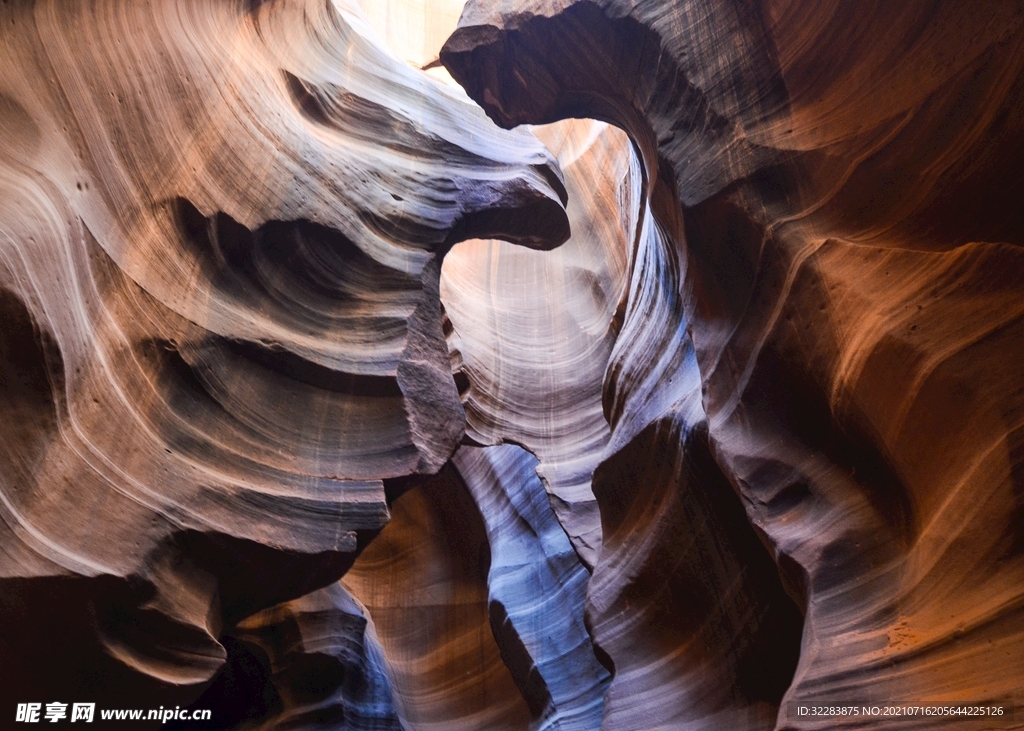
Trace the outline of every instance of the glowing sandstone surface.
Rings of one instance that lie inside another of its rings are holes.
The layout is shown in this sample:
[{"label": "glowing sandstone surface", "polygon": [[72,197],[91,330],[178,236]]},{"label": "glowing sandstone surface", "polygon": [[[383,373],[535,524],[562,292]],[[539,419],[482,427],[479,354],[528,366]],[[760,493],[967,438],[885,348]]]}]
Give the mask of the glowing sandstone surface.
[{"label": "glowing sandstone surface", "polygon": [[19,702],[94,700],[100,708],[209,707],[216,729],[598,730],[1024,729],[1020,715],[811,716],[798,709],[819,706],[999,706],[1024,702],[1024,369],[1024,180],[1024,12],[1019,3],[551,0],[272,0],[24,0],[0,5],[0,528],[0,678],[9,726]]}]

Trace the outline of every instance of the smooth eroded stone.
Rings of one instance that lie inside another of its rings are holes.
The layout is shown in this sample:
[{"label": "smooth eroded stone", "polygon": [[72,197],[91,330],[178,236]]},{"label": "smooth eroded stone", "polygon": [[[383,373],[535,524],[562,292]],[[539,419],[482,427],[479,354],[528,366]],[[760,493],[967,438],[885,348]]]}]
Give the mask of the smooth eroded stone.
[{"label": "smooth eroded stone", "polygon": [[590,575],[577,556],[555,514],[537,472],[538,460],[519,446],[503,445],[485,448],[461,447],[453,457],[453,463],[483,517],[490,550],[489,589],[489,612],[492,630],[505,662],[535,717],[533,728],[541,730],[582,731],[599,727],[610,674],[598,661],[584,618],[584,603]]},{"label": "smooth eroded stone", "polygon": [[445,258],[441,279],[441,298],[450,323],[449,344],[467,415],[467,436],[476,443],[485,445],[509,442],[526,446],[541,462],[539,471],[557,515],[584,564],[593,567],[601,547],[600,518],[589,480],[611,435],[601,391],[625,305],[628,261],[633,247],[641,190],[641,171],[626,137],[620,130],[588,120],[573,120],[532,130],[547,144],[559,163],[571,203],[567,206],[573,236],[562,246],[550,252],[532,251],[500,241],[467,241],[455,247]]},{"label": "smooth eroded stone", "polygon": [[376,626],[391,679],[395,707],[404,727],[410,731],[473,729],[530,730],[532,713],[505,661],[492,629],[488,580],[492,560],[486,529],[478,508],[455,468],[449,464],[437,475],[406,490],[393,503],[391,521],[361,555],[343,579],[344,586],[366,607]]},{"label": "smooth eroded stone", "polygon": [[[726,2],[722,0],[658,3],[619,0],[537,0],[518,4],[471,2],[441,56],[452,74],[500,125],[583,116],[602,118],[627,130],[637,146],[648,182],[643,207],[663,244],[649,265],[648,280],[667,290],[676,271],[679,316],[662,323],[685,326],[691,338],[712,456],[735,490],[787,589],[805,614],[799,665],[778,713],[779,729],[864,727],[865,719],[851,716],[819,720],[797,715],[797,705],[995,705],[1020,696],[1024,635],[1020,473],[1024,378],[1020,368],[1024,306],[1024,216],[1018,203],[1024,158],[1024,13],[1017,2],[995,2],[980,10],[958,3]],[[632,375],[610,375],[606,401],[664,366],[653,335],[615,342]],[[985,718],[904,716],[866,722],[884,728],[989,728]],[[647,690],[649,708],[668,707],[679,695],[658,692],[681,681],[671,674]],[[635,404],[610,413],[643,429],[657,410]]]},{"label": "smooth eroded stone", "polygon": [[[37,0],[5,4],[0,12],[0,138],[0,327],[2,443],[0,457],[0,621],[19,630],[0,639],[3,671],[15,696],[72,692],[153,707],[193,700],[226,662],[221,636],[246,617],[336,581],[389,516],[382,480],[440,471],[463,438],[464,415],[450,369],[438,296],[441,254],[466,237],[497,237],[535,248],[551,248],[568,238],[564,187],[553,158],[530,133],[500,131],[461,93],[410,67],[381,47],[353,6],[344,2],[155,0],[143,2]],[[60,651],[61,668],[41,659]]]}]

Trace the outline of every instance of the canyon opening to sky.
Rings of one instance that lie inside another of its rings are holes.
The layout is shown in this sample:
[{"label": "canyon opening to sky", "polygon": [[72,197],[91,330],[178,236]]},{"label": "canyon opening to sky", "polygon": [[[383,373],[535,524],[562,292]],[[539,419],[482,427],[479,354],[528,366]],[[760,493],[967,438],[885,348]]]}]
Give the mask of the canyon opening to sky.
[{"label": "canyon opening to sky", "polygon": [[799,731],[818,729],[1024,729],[1024,604],[1024,3],[861,0],[13,0],[0,5],[0,729],[83,722],[103,728],[398,731]]}]

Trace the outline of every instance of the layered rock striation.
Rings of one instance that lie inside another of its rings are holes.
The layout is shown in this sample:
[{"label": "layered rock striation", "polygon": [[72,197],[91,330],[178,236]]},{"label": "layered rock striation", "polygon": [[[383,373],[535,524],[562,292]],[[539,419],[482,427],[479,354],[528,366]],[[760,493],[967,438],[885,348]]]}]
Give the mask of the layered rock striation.
[{"label": "layered rock striation", "polygon": [[[643,210],[643,169],[620,131],[601,123],[578,122],[535,130],[557,152],[569,193],[573,236],[555,252],[521,251],[500,242],[469,242],[456,247],[444,262],[441,296],[451,323],[450,343],[464,388],[469,433],[480,439],[517,442],[535,450],[555,514],[570,537],[577,536],[588,503],[599,509],[600,522],[590,533],[602,537],[595,550],[576,537],[577,554],[592,571],[584,615],[598,656],[612,674],[598,721],[608,728],[708,727],[764,728],[773,724],[781,697],[793,675],[800,642],[801,617],[710,451],[696,359],[687,333],[680,290],[681,272],[669,238]],[[574,504],[564,499],[564,488],[555,480],[562,455],[574,455],[588,478]],[[592,250],[608,249],[607,263],[587,259]],[[572,357],[582,338],[591,338],[585,357]],[[523,289],[536,293],[533,308],[522,304]],[[580,427],[567,429],[570,415]]]},{"label": "layered rock striation", "polygon": [[361,599],[374,619],[394,686],[395,705],[406,729],[593,729],[600,723],[609,673],[599,662],[583,619],[588,574],[553,511],[537,472],[537,460],[519,446],[504,445],[485,448],[461,446],[442,473],[406,491],[394,501],[391,521],[361,555],[342,582]]},{"label": "layered rock striation", "polygon": [[[627,130],[644,164],[647,224],[664,243],[644,278],[673,315],[634,323],[652,334],[617,348],[634,371],[610,369],[604,397],[616,431],[614,403],[668,361],[648,344],[681,320],[692,338],[692,361],[681,355],[657,379],[662,393],[689,379],[699,394],[674,421],[683,432],[706,422],[707,445],[804,618],[795,677],[784,694],[766,678],[715,700],[682,675],[706,668],[707,657],[687,659],[675,675],[649,683],[630,720],[615,713],[615,674],[604,728],[665,727],[723,727],[762,693],[779,706],[777,728],[862,727],[864,718],[800,719],[796,705],[1005,703],[1020,693],[1022,630],[1018,417],[1022,380],[1015,365],[1021,345],[1021,218],[1010,198],[1019,190],[1022,14],[1016,3],[993,4],[980,13],[959,4],[685,3],[576,2],[565,0],[507,7],[471,2],[441,57],[451,72],[497,123],[507,126],[591,115]],[[634,476],[612,469],[624,454],[610,452],[594,486],[608,543]],[[1012,720],[904,717],[885,721],[887,728],[986,728]],[[590,590],[592,618],[611,606],[601,576],[614,551],[599,556]],[[756,637],[764,612],[755,608],[776,590],[751,587],[741,627]],[[657,413],[637,402],[622,409],[643,429]],[[608,651],[617,667],[644,653],[625,643]],[[679,459],[692,470],[708,461],[683,441]],[[745,555],[739,544],[714,551],[726,577],[729,556]],[[642,631],[658,638],[666,624],[659,618]],[[752,726],[770,728],[777,723],[769,712]],[[666,519],[650,516],[656,534]]]},{"label": "layered rock striation", "polygon": [[533,129],[557,158],[571,203],[568,208],[572,234],[566,243],[553,251],[538,252],[499,241],[469,241],[456,246],[446,257],[441,276],[441,296],[449,323],[446,329],[467,418],[467,438],[485,446],[507,442],[526,445],[540,460],[539,470],[553,506],[582,561],[592,569],[601,547],[600,518],[589,481],[611,434],[602,403],[602,386],[625,303],[627,271],[639,203],[640,170],[622,131],[585,119]]},{"label": "layered rock striation", "polygon": [[559,731],[1024,728],[1017,717],[806,715],[801,706],[1001,706],[1020,702],[1024,672],[1024,534],[1020,436],[1024,422],[1024,218],[1018,204],[1024,167],[1024,9],[1010,0],[984,4],[701,0],[470,0],[439,59],[477,105],[446,81],[434,52],[457,3],[243,0],[21,0],[0,5],[0,606],[0,676],[8,715],[18,701],[85,700],[107,706],[212,708],[215,728]]},{"label": "layered rock striation", "polygon": [[[440,471],[462,438],[464,419],[445,346],[438,295],[440,256],[459,239],[495,235],[530,246],[551,247],[568,236],[563,187],[553,159],[529,133],[499,131],[468,99],[390,56],[353,9],[337,3],[97,2],[19,2],[2,6],[0,269],[3,345],[0,541],[3,622],[2,667],[11,698],[70,692],[142,706],[175,705],[195,698],[226,665],[223,638],[246,617],[335,581],[390,516],[382,480]],[[63,657],[59,669],[38,658]]]}]

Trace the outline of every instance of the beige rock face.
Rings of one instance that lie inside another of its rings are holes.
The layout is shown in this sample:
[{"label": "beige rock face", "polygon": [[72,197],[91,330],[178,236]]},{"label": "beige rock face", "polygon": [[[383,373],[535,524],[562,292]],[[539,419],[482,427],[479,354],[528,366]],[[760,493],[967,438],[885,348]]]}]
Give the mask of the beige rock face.
[{"label": "beige rock face", "polygon": [[[642,213],[643,170],[621,131],[601,123],[575,121],[537,130],[558,154],[569,194],[573,236],[553,252],[525,252],[498,242],[466,242],[447,256],[442,277],[442,299],[453,326],[449,341],[463,382],[469,434],[482,441],[514,441],[536,451],[554,511],[584,563],[593,569],[585,615],[598,654],[614,672],[599,715],[587,727],[633,728],[641,717],[646,728],[715,725],[760,729],[774,722],[778,701],[791,679],[799,650],[801,618],[731,488],[710,454],[696,359],[685,329],[679,277],[667,236]],[[553,479],[569,456],[587,481],[573,492]],[[599,506],[599,524],[583,522]],[[465,447],[454,457],[457,466],[467,459]],[[485,520],[499,511],[480,505]]]},{"label": "beige rock face", "polygon": [[[438,293],[439,255],[465,237],[498,235],[530,246],[551,247],[567,237],[563,189],[551,156],[529,133],[500,131],[461,95],[404,64],[370,40],[363,21],[343,4],[284,2],[16,2],[2,7],[0,278],[4,359],[0,546],[4,625],[25,630],[3,636],[4,667],[13,688],[87,691],[170,705],[196,696],[226,662],[221,635],[250,614],[339,578],[363,543],[389,520],[382,479],[438,472],[462,439],[464,421],[443,337]],[[36,659],[59,649],[65,660],[58,670]]]},{"label": "beige rock face", "polygon": [[600,519],[589,481],[611,434],[602,404],[602,386],[616,336],[616,316],[625,303],[627,257],[631,250],[640,186],[639,168],[622,131],[584,119],[534,129],[557,157],[571,202],[568,210],[573,234],[566,244],[550,252],[531,251],[500,241],[471,241],[458,245],[445,259],[441,282],[441,297],[451,325],[449,343],[462,384],[468,436],[483,445],[505,441],[527,445],[541,460],[540,470],[554,508],[584,564],[593,567],[601,546]]}]

